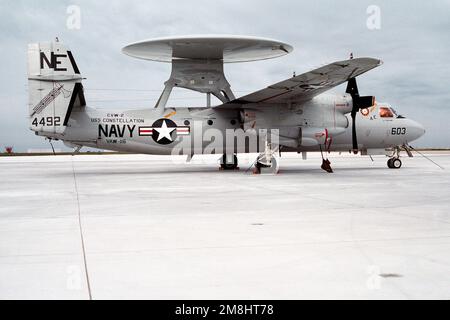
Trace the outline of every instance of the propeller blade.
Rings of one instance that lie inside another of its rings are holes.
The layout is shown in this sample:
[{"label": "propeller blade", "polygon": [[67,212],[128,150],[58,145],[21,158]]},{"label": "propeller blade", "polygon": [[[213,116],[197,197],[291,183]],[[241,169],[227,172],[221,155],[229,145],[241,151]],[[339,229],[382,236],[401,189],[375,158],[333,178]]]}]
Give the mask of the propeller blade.
[{"label": "propeller blade", "polygon": [[357,113],[359,110],[359,92],[356,80],[356,78],[351,78],[348,82],[346,93],[351,95],[352,96],[353,104],[353,108],[351,113],[352,123],[352,134],[353,152],[356,154],[358,151],[357,133],[356,130],[356,117]]},{"label": "propeller blade", "polygon": [[356,155],[358,152],[357,131],[356,133],[356,112],[351,111],[353,112],[351,113],[352,121],[352,134],[353,150]]},{"label": "propeller blade", "polygon": [[348,84],[347,86],[346,93],[351,95],[354,98],[359,97],[359,92],[356,80],[356,78],[352,78],[348,80]]},{"label": "propeller blade", "polygon": [[357,97],[356,100],[356,105],[358,109],[358,111],[361,109],[372,107],[375,103],[375,97],[373,96],[363,96],[361,97]]},{"label": "propeller blade", "polygon": [[353,108],[351,113],[352,121],[352,134],[353,150],[356,155],[359,149],[358,146],[356,127],[356,117],[359,110],[373,106],[375,102],[375,97],[371,96],[366,96],[360,97],[358,88],[356,78],[351,78],[348,82],[346,93],[352,95],[353,104]]}]

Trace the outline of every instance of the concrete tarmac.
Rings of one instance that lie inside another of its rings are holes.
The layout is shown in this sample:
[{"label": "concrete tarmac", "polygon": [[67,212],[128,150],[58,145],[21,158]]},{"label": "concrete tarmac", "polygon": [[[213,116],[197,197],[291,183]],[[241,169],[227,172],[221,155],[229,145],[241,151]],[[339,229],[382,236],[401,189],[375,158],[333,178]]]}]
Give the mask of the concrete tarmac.
[{"label": "concrete tarmac", "polygon": [[138,155],[0,157],[0,299],[90,299],[152,299],[414,299],[425,298],[450,299],[450,154],[433,153],[429,157],[447,169],[443,170],[421,157],[403,158],[404,166],[401,170],[387,169],[385,157],[375,157],[373,162],[367,157],[335,154],[330,157],[335,173],[327,174],[320,169],[320,156],[316,154],[304,162],[299,155],[282,155],[280,174],[259,176],[245,171],[254,160],[254,156],[240,155],[241,171],[223,172],[218,170],[217,157],[195,157],[190,165],[169,157]]}]

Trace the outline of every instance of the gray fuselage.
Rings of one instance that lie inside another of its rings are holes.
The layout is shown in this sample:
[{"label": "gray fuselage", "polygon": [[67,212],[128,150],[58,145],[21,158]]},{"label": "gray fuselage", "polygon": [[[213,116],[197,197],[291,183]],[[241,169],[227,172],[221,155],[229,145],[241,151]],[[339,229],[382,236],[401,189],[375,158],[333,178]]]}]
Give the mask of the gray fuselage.
[{"label": "gray fuselage", "polygon": [[[70,145],[91,147],[116,151],[166,155],[171,154],[211,154],[260,152],[265,148],[260,139],[266,135],[266,130],[277,132],[277,138],[283,151],[319,151],[322,144],[326,145],[329,151],[352,151],[351,118],[347,111],[351,109],[351,97],[347,95],[321,95],[306,103],[289,105],[284,104],[274,105],[247,105],[237,109],[217,108],[178,108],[161,110],[149,109],[121,111],[113,110],[108,111],[88,108],[73,111],[68,125],[63,134],[39,133],[46,136],[63,140]],[[394,110],[385,104],[379,104],[361,111],[357,116],[358,149],[365,151],[389,149],[415,140],[424,134],[424,128],[415,121],[396,115]],[[161,126],[169,126],[170,140],[157,137]],[[392,116],[381,115],[381,109],[392,109]]]}]

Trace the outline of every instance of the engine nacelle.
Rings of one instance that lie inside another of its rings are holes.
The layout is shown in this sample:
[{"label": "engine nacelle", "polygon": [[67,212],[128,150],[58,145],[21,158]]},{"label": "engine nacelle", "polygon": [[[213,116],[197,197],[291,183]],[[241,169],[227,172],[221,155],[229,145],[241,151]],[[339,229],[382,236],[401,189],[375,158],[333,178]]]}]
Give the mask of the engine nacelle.
[{"label": "engine nacelle", "polygon": [[281,145],[293,148],[318,146],[321,145],[328,146],[332,143],[333,137],[343,133],[347,130],[344,128],[335,128],[329,129],[323,128],[305,127],[301,127],[297,129],[297,136],[287,136],[282,133],[279,139],[280,145]]},{"label": "engine nacelle", "polygon": [[323,128],[317,128],[308,127],[304,128],[301,128],[301,137],[299,143],[300,146],[306,146],[304,147],[319,145],[319,144],[323,145],[327,143],[329,138],[329,133],[327,129]]},{"label": "engine nacelle", "polygon": [[345,128],[334,128],[330,129],[324,128],[320,128],[306,127],[301,129],[301,138],[299,144],[301,146],[307,147],[311,146],[322,145],[326,145],[331,143],[334,136],[336,136],[345,132]]}]

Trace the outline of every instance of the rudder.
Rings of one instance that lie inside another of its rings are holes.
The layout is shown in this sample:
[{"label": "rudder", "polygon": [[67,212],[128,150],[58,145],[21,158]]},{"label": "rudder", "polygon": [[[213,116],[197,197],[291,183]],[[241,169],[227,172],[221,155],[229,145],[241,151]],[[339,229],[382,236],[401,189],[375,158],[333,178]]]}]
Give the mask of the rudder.
[{"label": "rudder", "polygon": [[30,129],[41,135],[58,138],[69,124],[70,116],[74,108],[81,108],[85,106],[86,102],[84,96],[82,82],[82,77],[74,58],[71,52],[59,42],[50,42],[46,43],[37,43],[28,45],[28,69],[29,103]]}]

